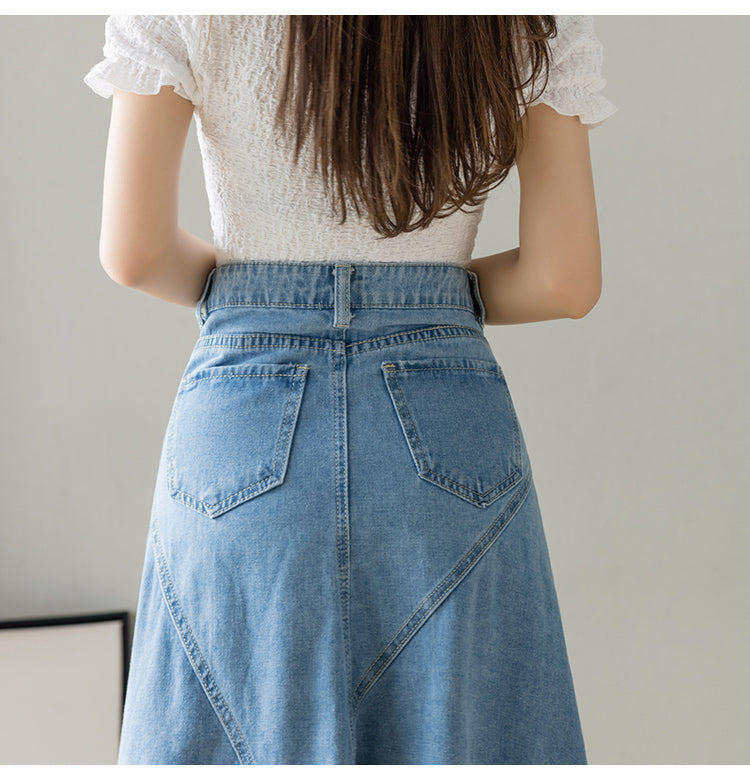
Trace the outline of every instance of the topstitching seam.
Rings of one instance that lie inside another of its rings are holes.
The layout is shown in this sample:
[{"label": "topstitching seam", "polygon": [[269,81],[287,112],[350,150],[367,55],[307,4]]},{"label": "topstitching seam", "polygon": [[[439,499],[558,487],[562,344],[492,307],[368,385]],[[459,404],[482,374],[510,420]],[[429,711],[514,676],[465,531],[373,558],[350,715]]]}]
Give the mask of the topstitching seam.
[{"label": "topstitching seam", "polygon": [[221,693],[203,657],[191,628],[185,617],[176,594],[172,578],[164,557],[161,543],[154,523],[152,529],[153,546],[163,594],[176,629],[193,668],[213,708],[220,720],[241,764],[254,763],[243,734],[231,709]]},{"label": "topstitching seam", "polygon": [[[465,577],[490,546],[508,526],[529,493],[532,476],[529,470],[524,482],[520,485],[516,494],[474,544],[459,560],[454,567],[423,599],[418,606],[397,631],[392,639],[375,659],[361,677],[354,691],[355,708],[358,708],[366,693],[380,677],[395,657],[426,620]],[[412,627],[389,653],[389,648],[398,637],[415,618],[417,618]],[[431,605],[425,607],[436,592],[438,594]],[[372,669],[377,669],[363,688]],[[460,573],[451,582],[451,578],[456,572]],[[498,526],[506,514],[505,522]]]}]

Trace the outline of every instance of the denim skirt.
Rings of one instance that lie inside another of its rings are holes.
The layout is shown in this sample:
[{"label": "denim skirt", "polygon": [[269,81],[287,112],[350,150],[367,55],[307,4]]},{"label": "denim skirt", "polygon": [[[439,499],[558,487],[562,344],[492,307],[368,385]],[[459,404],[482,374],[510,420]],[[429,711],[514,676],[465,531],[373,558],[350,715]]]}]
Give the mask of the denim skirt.
[{"label": "denim skirt", "polygon": [[177,389],[160,456],[135,625],[118,760],[120,764],[585,764],[586,757],[558,602],[527,448],[504,374],[484,334],[484,310],[475,273],[446,263],[395,263],[234,261],[212,270],[196,309],[200,332]]}]

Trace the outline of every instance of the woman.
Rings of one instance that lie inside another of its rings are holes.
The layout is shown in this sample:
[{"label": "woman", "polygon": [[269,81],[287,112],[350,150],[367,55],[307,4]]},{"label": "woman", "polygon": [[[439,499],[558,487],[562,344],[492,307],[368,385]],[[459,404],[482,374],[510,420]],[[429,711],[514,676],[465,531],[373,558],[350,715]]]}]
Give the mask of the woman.
[{"label": "woman", "polygon": [[[201,331],[176,394],[162,449],[142,579],[118,762],[122,763],[397,764],[586,763],[584,743],[528,452],[504,376],[484,335],[484,326],[583,316],[597,303],[601,285],[599,240],[587,132],[616,110],[601,91],[601,48],[590,17],[438,17],[129,16],[108,18],[103,59],[84,79],[100,96],[114,95],[106,161],[100,259],[114,281],[195,310]],[[493,256],[470,259],[486,194],[515,164],[521,181],[520,246]],[[191,118],[196,120],[211,211],[213,246],[177,226],[180,162]]]}]

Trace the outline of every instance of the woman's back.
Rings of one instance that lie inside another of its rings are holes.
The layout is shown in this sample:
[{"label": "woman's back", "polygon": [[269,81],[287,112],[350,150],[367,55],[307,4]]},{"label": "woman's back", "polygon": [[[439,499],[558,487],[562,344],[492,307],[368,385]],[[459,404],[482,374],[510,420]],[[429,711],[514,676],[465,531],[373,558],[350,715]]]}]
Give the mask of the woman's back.
[{"label": "woman's back", "polygon": [[[277,86],[283,70],[285,22],[284,16],[214,16],[209,23],[209,16],[139,16],[109,17],[106,28],[105,58],[87,74],[85,82],[100,95],[109,96],[114,88],[154,95],[165,84],[173,84],[176,92],[194,103],[198,138],[202,155],[218,266],[229,260],[321,261],[347,259],[363,262],[443,262],[468,267],[483,209],[482,205],[435,220],[425,229],[407,232],[385,241],[374,229],[365,213],[360,217],[349,207],[344,225],[333,215],[320,178],[314,171],[312,145],[303,145],[298,165],[293,163],[292,144],[274,128]],[[601,46],[594,33],[591,18],[558,16],[558,35],[550,41],[552,57],[549,81],[543,95],[532,103],[546,102],[562,114],[578,114],[583,122],[596,127],[617,109],[599,92],[605,84],[601,74]]]}]

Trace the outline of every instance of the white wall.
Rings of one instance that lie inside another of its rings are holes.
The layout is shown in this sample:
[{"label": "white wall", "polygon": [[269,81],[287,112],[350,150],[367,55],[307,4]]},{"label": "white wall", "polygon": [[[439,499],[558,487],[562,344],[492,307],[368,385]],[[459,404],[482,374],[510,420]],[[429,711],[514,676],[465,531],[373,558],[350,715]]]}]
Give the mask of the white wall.
[{"label": "white wall", "polygon": [[[590,134],[604,263],[604,292],[596,308],[584,319],[486,328],[508,380],[527,440],[550,547],[590,762],[627,764],[748,763],[750,621],[748,617],[750,528],[746,499],[750,417],[747,411],[750,270],[745,232],[748,172],[745,44],[750,36],[749,17],[596,17],[596,29],[605,47],[606,94],[621,110]],[[4,252],[1,408],[3,514],[0,527],[0,619],[135,608],[156,468],[173,393],[198,332],[193,312],[118,286],[100,268],[97,255],[103,166],[110,105],[81,82],[86,72],[101,56],[104,16],[0,17],[0,72],[3,82],[3,109],[0,115],[0,235]],[[514,172],[489,202],[474,254],[480,256],[516,246],[518,186]],[[184,158],[180,225],[211,241],[199,152],[193,126]]]}]

